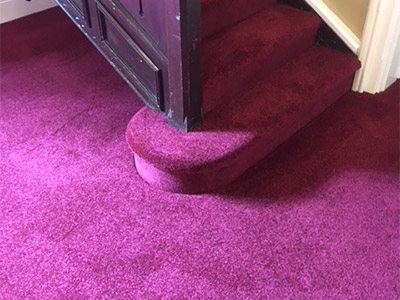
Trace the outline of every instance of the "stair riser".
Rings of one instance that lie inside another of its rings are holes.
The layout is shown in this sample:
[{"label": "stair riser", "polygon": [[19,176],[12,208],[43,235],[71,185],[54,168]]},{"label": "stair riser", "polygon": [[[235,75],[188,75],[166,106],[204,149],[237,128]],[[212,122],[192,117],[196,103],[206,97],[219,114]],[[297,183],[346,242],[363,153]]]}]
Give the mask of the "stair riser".
[{"label": "stair riser", "polygon": [[[235,165],[230,164],[216,170],[204,168],[200,170],[190,170],[190,175],[183,172],[176,173],[170,172],[166,172],[157,168],[136,154],[135,155],[135,162],[138,173],[144,180],[153,186],[166,191],[177,193],[194,194],[203,193],[215,190],[232,182],[242,175],[246,170],[258,162],[297,132],[330,106],[338,99],[345,95],[351,88],[354,75],[351,75],[342,82],[335,86],[341,87],[325,91],[323,96],[316,95],[315,99],[309,102],[308,107],[302,109],[302,113],[295,112],[284,121],[278,131],[274,133],[263,133],[261,128],[257,141],[250,146],[241,148],[239,153],[232,153],[235,157]],[[263,138],[263,134],[271,135],[268,146]],[[127,138],[129,143],[130,137],[128,133]],[[320,100],[325,97],[324,101]]]},{"label": "stair riser", "polygon": [[247,1],[239,0],[221,0],[219,1],[209,1],[202,5],[201,30],[202,39],[205,39],[236,24],[237,23],[244,20],[272,4],[276,2],[276,0],[245,0]]},{"label": "stair riser", "polygon": [[205,171],[194,174],[190,173],[190,174],[181,173],[177,174],[169,173],[163,171],[155,167],[150,163],[135,154],[134,156],[136,169],[142,179],[151,185],[159,189],[174,193],[193,194],[203,193],[209,191],[214,190],[228,184],[236,179],[238,175],[230,169],[226,168],[217,172],[209,172]]},{"label": "stair riser", "polygon": [[266,76],[285,63],[311,47],[314,43],[318,28],[314,28],[304,32],[296,38],[283,41],[278,49],[271,53],[266,53],[261,50],[248,64],[235,72],[233,72],[217,80],[210,81],[203,85],[203,111],[206,115],[208,113],[223,103],[229,101],[238,94],[239,94],[251,84]]}]

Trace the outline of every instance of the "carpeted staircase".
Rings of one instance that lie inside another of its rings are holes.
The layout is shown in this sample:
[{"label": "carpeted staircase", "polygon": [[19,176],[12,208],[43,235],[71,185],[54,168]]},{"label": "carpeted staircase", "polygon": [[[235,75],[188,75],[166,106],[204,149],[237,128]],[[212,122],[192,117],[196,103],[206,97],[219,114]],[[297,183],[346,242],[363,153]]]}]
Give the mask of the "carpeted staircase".
[{"label": "carpeted staircase", "polygon": [[211,191],[231,182],[286,140],[350,90],[355,71],[361,66],[355,57],[318,46],[313,44],[321,22],[316,15],[278,4],[273,0],[202,0],[202,76],[204,124],[192,132],[184,134],[169,126],[164,117],[145,107],[134,116],[128,126],[126,136],[134,155],[137,170],[143,179],[160,189],[181,193],[197,193]]}]

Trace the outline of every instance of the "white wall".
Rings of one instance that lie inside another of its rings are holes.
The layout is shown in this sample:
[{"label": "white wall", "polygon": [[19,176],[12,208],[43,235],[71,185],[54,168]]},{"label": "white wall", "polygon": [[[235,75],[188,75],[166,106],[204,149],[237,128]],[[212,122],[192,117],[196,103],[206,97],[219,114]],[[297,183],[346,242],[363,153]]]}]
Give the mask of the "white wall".
[{"label": "white wall", "polygon": [[16,19],[47,9],[51,7],[56,6],[55,2],[51,0],[33,0],[29,1],[23,0],[0,0],[0,23],[4,23]]},{"label": "white wall", "polygon": [[369,0],[323,0],[324,3],[345,23],[353,32],[359,39],[361,38],[363,29],[367,14],[369,2]]}]

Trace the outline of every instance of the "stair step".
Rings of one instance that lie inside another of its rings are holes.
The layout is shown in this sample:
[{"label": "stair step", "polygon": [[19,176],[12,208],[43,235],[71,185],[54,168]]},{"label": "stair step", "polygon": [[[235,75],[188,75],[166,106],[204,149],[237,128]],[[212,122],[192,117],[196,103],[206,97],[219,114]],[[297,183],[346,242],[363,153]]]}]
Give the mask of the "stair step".
[{"label": "stair step", "polygon": [[243,90],[241,94],[234,97],[235,105],[223,105],[220,110],[210,113],[205,122],[197,131],[186,134],[169,127],[164,117],[147,108],[140,110],[129,123],[126,134],[128,143],[134,153],[138,172],[147,182],[164,190],[183,193],[195,193],[209,191],[228,184],[286,140],[334,102],[350,90],[354,73],[360,67],[360,63],[354,57],[317,46],[314,46],[273,73]]},{"label": "stair step", "polygon": [[276,0],[201,0],[201,35],[203,39],[211,36],[226,28],[230,27],[256,13],[266,8],[271,4],[276,2]]},{"label": "stair step", "polygon": [[231,101],[232,97],[250,82],[256,80],[272,71],[276,68],[313,45],[320,23],[320,18],[312,14],[281,5],[274,5],[256,14],[226,31],[202,42],[202,78],[203,100],[203,110],[206,114],[225,101]]}]

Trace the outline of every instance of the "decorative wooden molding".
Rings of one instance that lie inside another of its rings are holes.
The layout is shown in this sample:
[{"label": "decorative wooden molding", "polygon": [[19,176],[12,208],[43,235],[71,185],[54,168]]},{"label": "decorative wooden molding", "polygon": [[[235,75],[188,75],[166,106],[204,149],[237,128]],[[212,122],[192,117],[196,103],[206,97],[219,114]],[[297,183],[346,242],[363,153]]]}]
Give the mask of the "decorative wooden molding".
[{"label": "decorative wooden molding", "polygon": [[190,131],[201,124],[203,120],[202,109],[200,38],[200,1],[184,0],[148,0],[144,1],[120,0],[55,0],[59,5],[135,92],[146,105],[168,117],[168,124],[184,132]]}]

